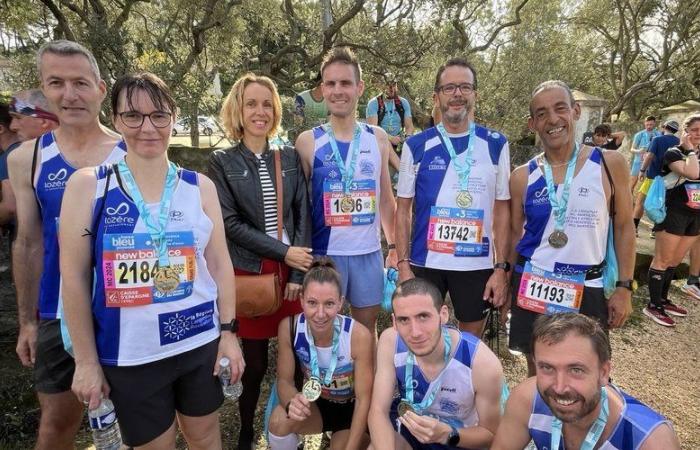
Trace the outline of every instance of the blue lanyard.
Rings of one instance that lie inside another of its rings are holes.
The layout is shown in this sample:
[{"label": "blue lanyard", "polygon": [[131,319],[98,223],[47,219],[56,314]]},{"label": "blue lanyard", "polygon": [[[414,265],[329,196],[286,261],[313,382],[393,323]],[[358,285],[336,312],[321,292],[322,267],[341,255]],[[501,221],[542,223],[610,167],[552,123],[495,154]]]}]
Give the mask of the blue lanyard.
[{"label": "blue lanyard", "polygon": [[[331,383],[333,374],[336,368],[338,360],[338,353],[339,341],[341,330],[341,319],[336,316],[334,323],[334,328],[332,340],[331,355],[331,359],[325,373],[325,376],[322,382],[325,386]],[[307,319],[305,323],[306,327],[305,334],[309,344],[310,362],[312,377],[321,380],[320,375],[320,371],[318,361],[318,355],[313,336],[309,328]]]},{"label": "blue lanyard", "polygon": [[467,190],[469,178],[472,166],[472,156],[475,138],[475,125],[473,121],[470,124],[468,133],[469,139],[465,157],[464,163],[457,162],[457,155],[453,145],[446,131],[442,122],[437,125],[436,128],[442,138],[443,144],[447,150],[451,159],[454,168],[458,176],[460,186],[460,190],[465,191]]},{"label": "blue lanyard", "polygon": [[324,128],[329,137],[329,141],[333,154],[333,156],[340,172],[344,186],[345,194],[349,193],[351,184],[353,182],[356,163],[359,152],[361,130],[360,126],[356,122],[354,132],[350,148],[350,159],[347,165],[343,160],[338,147],[338,144],[333,131],[331,125],[327,124]]},{"label": "blue lanyard", "polygon": [[555,220],[555,229],[560,231],[564,230],[564,226],[570,193],[570,189],[572,182],[580,148],[577,142],[573,154],[568,163],[564,181],[562,185],[562,192],[561,199],[557,198],[556,192],[553,179],[552,169],[546,158],[543,155],[543,168],[548,192],[548,196]]},{"label": "blue lanyard", "polygon": [[123,159],[117,165],[121,177],[124,181],[144,223],[153,241],[153,243],[158,255],[158,263],[160,267],[165,267],[169,266],[167,243],[165,236],[165,231],[168,219],[171,202],[176,180],[177,171],[176,167],[172,162],[168,162],[168,169],[160,202],[160,209],[157,224],[154,220],[142,196],[133,176],[133,175]]},{"label": "blue lanyard", "polygon": [[444,360],[445,364],[443,369],[435,383],[434,389],[432,389],[430,393],[425,395],[422,401],[418,404],[414,403],[413,367],[415,362],[415,356],[409,349],[405,367],[405,376],[404,378],[406,394],[406,400],[418,414],[430,407],[441,388],[442,380],[442,375],[450,359],[451,345],[451,340],[447,326],[442,326],[442,335],[444,343]]},{"label": "blue lanyard", "polygon": [[[609,406],[608,395],[604,386],[601,390],[601,408],[598,417],[592,425],[581,445],[580,450],[592,450],[600,438],[607,422],[609,415]],[[553,417],[550,450],[559,450],[562,433],[562,423],[560,419]]]}]

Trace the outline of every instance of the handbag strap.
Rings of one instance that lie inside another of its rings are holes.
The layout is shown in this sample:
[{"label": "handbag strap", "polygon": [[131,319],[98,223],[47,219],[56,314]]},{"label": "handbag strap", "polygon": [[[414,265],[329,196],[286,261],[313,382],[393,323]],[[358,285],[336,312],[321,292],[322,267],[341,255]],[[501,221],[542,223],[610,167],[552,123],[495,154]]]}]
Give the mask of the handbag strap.
[{"label": "handbag strap", "polygon": [[276,187],[277,207],[277,230],[278,238],[281,242],[282,238],[283,216],[283,196],[282,175],[280,149],[274,150],[275,168]]},{"label": "handbag strap", "polygon": [[610,210],[610,216],[614,222],[615,210],[615,186],[609,169],[604,157],[604,153],[602,149],[598,149],[600,153],[602,164],[606,173],[609,182],[611,187],[611,196],[610,207],[609,212]]}]

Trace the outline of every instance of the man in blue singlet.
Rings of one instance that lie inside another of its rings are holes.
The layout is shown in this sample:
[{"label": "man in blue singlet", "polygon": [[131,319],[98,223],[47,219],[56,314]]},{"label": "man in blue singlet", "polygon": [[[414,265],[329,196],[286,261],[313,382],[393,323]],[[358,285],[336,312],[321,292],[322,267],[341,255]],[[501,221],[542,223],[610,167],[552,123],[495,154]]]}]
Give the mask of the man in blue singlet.
[{"label": "man in blue singlet", "polygon": [[62,198],[68,178],[79,168],[115,161],[124,157],[124,148],[117,135],[99,123],[100,106],[107,92],[93,54],[82,45],[69,41],[54,41],[44,45],[39,51],[37,57],[41,88],[60,124],[56,130],[24,143],[9,156],[10,179],[17,203],[17,235],[13,250],[13,271],[18,303],[19,329],[17,352],[23,365],[34,368],[35,383],[42,412],[36,449],[72,449],[75,435],[81,424],[83,406],[71,391],[75,366],[73,358],[64,350],[60,327],[60,281],[57,231]]},{"label": "man in blue singlet", "polygon": [[652,409],[608,382],[611,370],[611,352],[607,334],[597,321],[580,314],[566,313],[538,317],[532,339],[533,352],[536,365],[536,375],[517,386],[511,393],[491,450],[523,450],[532,439],[537,449],[572,449],[591,450],[595,448],[610,450],[680,450],[680,444],[670,422]]}]

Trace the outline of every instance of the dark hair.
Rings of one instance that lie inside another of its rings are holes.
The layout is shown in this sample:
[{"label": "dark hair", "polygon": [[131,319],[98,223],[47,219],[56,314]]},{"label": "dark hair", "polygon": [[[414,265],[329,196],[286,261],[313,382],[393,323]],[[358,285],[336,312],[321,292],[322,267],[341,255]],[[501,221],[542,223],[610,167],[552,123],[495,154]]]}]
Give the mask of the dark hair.
[{"label": "dark hair", "polygon": [[584,315],[575,313],[560,313],[551,315],[541,315],[535,320],[534,325],[531,342],[531,350],[534,355],[535,345],[539,342],[552,345],[559,343],[572,333],[589,339],[601,363],[609,361],[611,357],[611,349],[608,337],[599,322]]},{"label": "dark hair", "polygon": [[9,128],[12,118],[10,114],[9,113],[9,104],[4,101],[0,101],[0,125],[4,126],[7,128]]},{"label": "dark hair", "polygon": [[699,121],[700,121],[700,114],[695,113],[697,114],[692,114],[686,117],[683,122],[683,126],[684,130],[687,130],[694,122]]},{"label": "dark hair", "polygon": [[438,312],[444,304],[444,299],[438,288],[431,282],[425,279],[416,277],[405,281],[399,284],[392,296],[392,305],[396,299],[413,295],[427,295],[431,298],[436,309]]},{"label": "dark hair", "polygon": [[356,78],[356,82],[360,82],[362,78],[362,71],[357,57],[353,50],[345,46],[338,47],[333,47],[325,54],[321,64],[320,71],[322,77],[326,68],[333,63],[340,63],[353,66]]},{"label": "dark hair", "polygon": [[117,114],[118,103],[121,92],[125,91],[126,104],[131,108],[133,108],[132,100],[135,92],[140,89],[145,92],[153,103],[157,109],[175,114],[176,112],[176,104],[169,88],[164,81],[154,74],[149,72],[141,72],[134,74],[127,75],[118,79],[113,86],[111,94],[111,104],[113,115]]},{"label": "dark hair", "polygon": [[648,121],[654,121],[654,122],[656,121],[656,117],[651,115],[650,115],[645,118],[645,122]]},{"label": "dark hair", "polygon": [[307,287],[311,282],[324,283],[330,283],[335,284],[340,295],[342,295],[341,278],[332,259],[328,257],[321,257],[314,259],[304,278],[302,286],[302,291],[306,291]]},{"label": "dark hair", "polygon": [[443,72],[448,68],[454,66],[466,68],[470,70],[473,76],[473,84],[475,91],[477,88],[477,74],[475,69],[472,64],[463,58],[452,58],[444,64],[439,67],[435,78],[434,91],[437,92],[440,86],[440,79]]},{"label": "dark hair", "polygon": [[549,80],[539,84],[533,91],[531,94],[531,100],[529,108],[531,117],[534,116],[534,112],[532,109],[532,99],[539,93],[550,89],[554,89],[558,88],[563,89],[566,93],[569,99],[570,106],[574,106],[576,102],[571,89],[568,84],[563,81],[559,80]]},{"label": "dark hair", "polygon": [[612,131],[611,127],[607,124],[598,124],[594,129],[594,135],[601,135],[608,136],[612,134]]}]

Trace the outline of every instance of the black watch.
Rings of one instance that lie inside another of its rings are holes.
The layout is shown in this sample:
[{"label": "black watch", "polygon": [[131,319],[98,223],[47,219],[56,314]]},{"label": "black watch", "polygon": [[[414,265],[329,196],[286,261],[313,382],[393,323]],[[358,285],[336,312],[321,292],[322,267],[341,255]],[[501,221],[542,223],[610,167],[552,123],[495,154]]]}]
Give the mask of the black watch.
[{"label": "black watch", "polygon": [[452,429],[448,437],[447,441],[447,445],[451,447],[455,447],[459,444],[460,440],[460,436],[458,428],[452,427]]},{"label": "black watch", "polygon": [[511,264],[508,262],[502,262],[494,264],[494,269],[503,269],[506,273],[510,271],[511,269]]},{"label": "black watch", "polygon": [[232,333],[237,333],[239,329],[239,324],[238,320],[236,318],[232,319],[230,323],[222,323],[220,324],[220,328],[221,332],[228,331]]},{"label": "black watch", "polygon": [[616,283],[616,287],[620,287],[625,288],[631,291],[631,292],[635,292],[637,289],[638,285],[637,281],[632,279],[633,280],[625,280],[617,281]]}]

